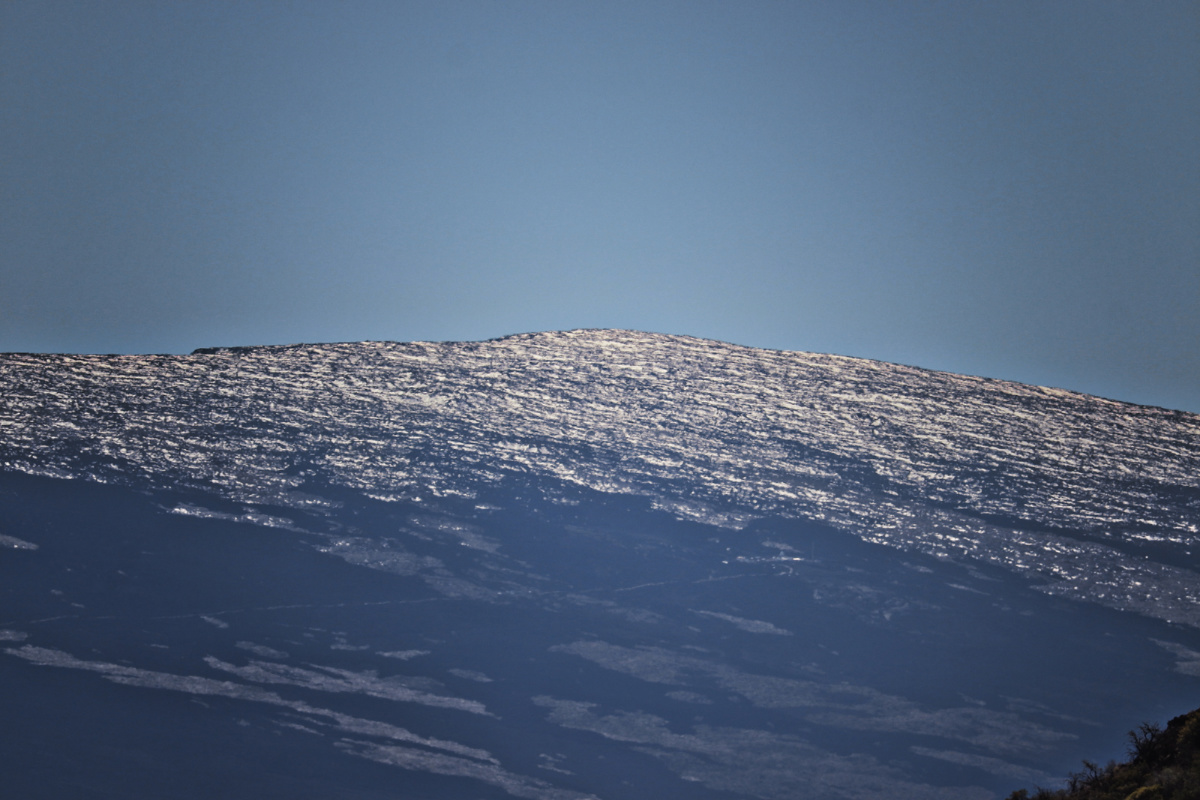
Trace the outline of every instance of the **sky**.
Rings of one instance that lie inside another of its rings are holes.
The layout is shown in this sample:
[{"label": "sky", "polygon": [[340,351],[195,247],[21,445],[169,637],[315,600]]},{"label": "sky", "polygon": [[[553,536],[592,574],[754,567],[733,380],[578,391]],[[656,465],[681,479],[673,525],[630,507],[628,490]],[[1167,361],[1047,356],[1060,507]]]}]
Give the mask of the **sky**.
[{"label": "sky", "polygon": [[758,347],[836,353],[1069,389],[1200,413],[1200,7],[1193,0],[985,2],[662,1],[344,2],[89,2],[6,0],[0,4],[0,351],[178,353],[209,346],[374,340],[476,340],[529,331],[612,327],[691,335]]}]

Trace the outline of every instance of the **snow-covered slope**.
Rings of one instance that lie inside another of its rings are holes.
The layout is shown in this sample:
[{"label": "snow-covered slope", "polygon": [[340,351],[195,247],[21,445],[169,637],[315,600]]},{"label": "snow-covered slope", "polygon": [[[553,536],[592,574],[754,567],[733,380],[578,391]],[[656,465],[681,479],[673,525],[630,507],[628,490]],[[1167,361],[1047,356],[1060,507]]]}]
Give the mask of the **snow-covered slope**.
[{"label": "snow-covered slope", "polygon": [[185,486],[247,503],[299,506],[316,501],[294,490],[313,479],[385,499],[451,495],[469,498],[512,475],[549,477],[607,492],[646,496],[679,516],[736,529],[763,515],[820,520],[872,542],[999,565],[1033,578],[1046,591],[1199,627],[1200,416],[1126,404],[1070,392],[837,356],[759,350],[692,338],[611,329],[518,335],[480,343],[367,343],[216,349],[180,356],[0,355],[0,469],[150,487]]},{"label": "snow-covered slope", "polygon": [[1020,785],[1052,783],[1086,757],[1118,755],[1123,729],[1194,708],[1199,666],[1200,417],[1053,390],[834,356],[766,351],[701,340],[619,330],[520,335],[483,343],[370,343],[219,349],[182,356],[0,355],[0,774],[13,796],[55,798],[85,793],[136,798],[284,797],[779,800],[994,800]]}]

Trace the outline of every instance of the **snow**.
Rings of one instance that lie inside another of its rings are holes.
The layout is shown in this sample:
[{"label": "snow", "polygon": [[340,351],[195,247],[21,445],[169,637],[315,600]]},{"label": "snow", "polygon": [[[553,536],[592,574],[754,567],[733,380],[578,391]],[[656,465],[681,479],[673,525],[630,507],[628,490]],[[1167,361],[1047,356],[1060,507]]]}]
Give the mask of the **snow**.
[{"label": "snow", "polygon": [[[0,355],[0,461],[6,469],[41,475],[204,489],[243,502],[278,498],[300,482],[288,469],[307,460],[332,484],[386,499],[427,495],[475,498],[477,488],[513,475],[542,476],[601,491],[647,496],[655,506],[682,517],[738,530],[757,517],[777,515],[818,520],[888,546],[974,559],[1030,575],[1057,576],[1074,596],[1165,617],[1134,597],[1132,579],[1159,593],[1171,619],[1200,622],[1200,611],[1186,606],[1200,596],[1200,575],[1135,559],[1116,548],[1117,541],[1155,541],[1182,549],[1199,545],[1194,499],[1200,488],[1200,416],[1130,405],[1068,392],[837,356],[758,350],[696,339],[615,330],[528,334],[480,343],[363,343],[253,348],[176,357]],[[288,521],[247,512],[237,520],[283,527]],[[1114,547],[1079,540],[1078,534],[1113,540]]]}]

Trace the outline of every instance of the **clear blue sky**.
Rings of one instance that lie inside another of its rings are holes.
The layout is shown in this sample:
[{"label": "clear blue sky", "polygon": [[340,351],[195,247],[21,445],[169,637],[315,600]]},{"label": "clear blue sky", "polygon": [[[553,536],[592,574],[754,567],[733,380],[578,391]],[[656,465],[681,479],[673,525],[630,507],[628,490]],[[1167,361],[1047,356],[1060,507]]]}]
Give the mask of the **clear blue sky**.
[{"label": "clear blue sky", "polygon": [[1187,1],[716,2],[398,2],[85,2],[6,0],[0,4],[0,351],[185,352],[201,346],[343,340],[479,339],[532,330],[612,326],[688,334],[756,346],[840,353],[1069,388],[1136,402],[1200,411],[1200,4]]}]

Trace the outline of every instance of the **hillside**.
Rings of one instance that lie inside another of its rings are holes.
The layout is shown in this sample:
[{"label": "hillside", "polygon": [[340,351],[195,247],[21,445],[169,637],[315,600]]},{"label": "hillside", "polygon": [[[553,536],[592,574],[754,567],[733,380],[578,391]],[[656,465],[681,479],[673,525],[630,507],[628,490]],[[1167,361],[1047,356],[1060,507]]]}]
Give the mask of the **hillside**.
[{"label": "hillside", "polygon": [[763,515],[818,520],[883,545],[995,565],[1044,583],[1048,592],[1200,627],[1200,416],[1038,387],[837,356],[762,350],[697,339],[617,330],[586,330],[522,335],[471,343],[359,343],[200,350],[190,356],[0,355],[0,466],[35,474],[85,476],[124,484],[197,487],[231,498],[280,502],[309,473],[386,498],[433,493],[466,495],[515,475],[545,476],[594,490],[646,497],[677,516],[736,529]]},{"label": "hillside", "polygon": [[1032,794],[1024,789],[1013,792],[1006,800],[1195,800],[1200,797],[1200,709],[1171,719],[1166,728],[1152,724],[1144,724],[1130,733],[1130,759],[1123,763],[1111,762],[1103,767],[1091,762],[1085,762],[1085,769],[1070,776],[1067,788],[1059,790],[1038,789]]},{"label": "hillside", "polygon": [[1200,665],[1200,416],[1038,387],[837,356],[760,350],[684,337],[609,330],[529,334],[485,342],[320,344],[202,350],[187,356],[0,355],[0,704],[0,769],[7,793],[32,800],[79,796],[247,800],[263,798],[622,800],[995,800],[1018,786],[1053,786],[1132,718],[1168,718],[1195,701]]}]

